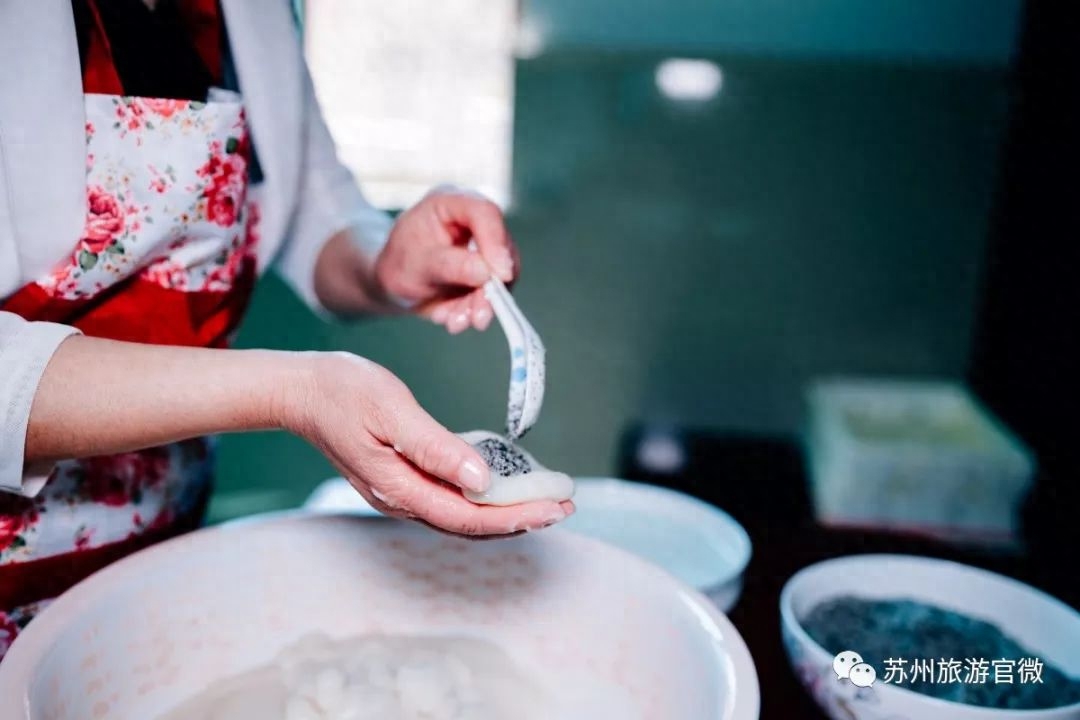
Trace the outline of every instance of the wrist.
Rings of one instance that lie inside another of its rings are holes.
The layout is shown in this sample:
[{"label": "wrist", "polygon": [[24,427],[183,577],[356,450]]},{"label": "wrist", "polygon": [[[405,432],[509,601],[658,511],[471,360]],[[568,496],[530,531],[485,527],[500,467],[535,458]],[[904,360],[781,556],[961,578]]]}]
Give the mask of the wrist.
[{"label": "wrist", "polygon": [[387,277],[393,274],[386,269],[385,255],[381,249],[374,254],[363,254],[354,242],[352,232],[347,230],[339,233],[326,243],[316,262],[314,287],[316,298],[330,312],[343,317],[371,314],[391,314],[409,309],[413,304],[397,296],[391,290],[392,282],[387,282]]},{"label": "wrist", "polygon": [[268,354],[273,356],[270,377],[265,386],[268,390],[264,408],[268,428],[284,430],[305,436],[310,425],[311,411],[318,388],[318,359],[321,354],[313,352],[290,352],[276,351]]},{"label": "wrist", "polygon": [[405,387],[390,371],[367,359],[347,352],[298,352],[287,354],[286,367],[279,383],[280,392],[274,405],[275,426],[293,433],[318,445],[322,444],[323,436],[328,427],[328,418],[340,413],[343,403],[355,410],[371,407],[371,397],[390,398]]},{"label": "wrist", "polygon": [[384,312],[391,314],[398,313],[405,313],[413,311],[420,303],[416,300],[407,298],[400,294],[399,283],[394,282],[394,271],[391,264],[385,260],[385,253],[381,251],[376,258],[372,275],[372,280],[374,287],[373,293],[377,298]]}]

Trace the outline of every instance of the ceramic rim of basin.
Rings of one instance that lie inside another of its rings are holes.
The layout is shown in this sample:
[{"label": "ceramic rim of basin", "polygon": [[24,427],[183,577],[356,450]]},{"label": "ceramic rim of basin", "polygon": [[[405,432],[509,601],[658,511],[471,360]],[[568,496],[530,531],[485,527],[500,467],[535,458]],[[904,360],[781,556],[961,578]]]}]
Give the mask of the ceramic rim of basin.
[{"label": "ceramic rim of basin", "polygon": [[[578,527],[587,523],[582,513],[588,513],[591,507],[606,510],[624,509],[670,520],[677,528],[690,528],[707,538],[708,544],[694,560],[696,574],[701,576],[696,583],[688,578],[678,578],[705,594],[725,612],[733,607],[741,591],[742,576],[751,558],[752,543],[745,529],[729,515],[715,506],[682,492],[656,485],[607,477],[575,477],[575,494],[573,499],[578,506],[578,512],[563,523],[566,528],[627,550],[641,557],[640,553],[626,544],[615,541],[604,532],[596,532],[596,528]],[[367,516],[380,516],[379,512],[373,508],[340,477],[321,483],[305,506],[316,512],[346,512]],[[672,574],[672,569],[659,562],[660,566]]]},{"label": "ceramic rim of basin", "polygon": [[[35,685],[35,671],[59,638],[63,637],[73,619],[78,618],[87,607],[96,606],[127,578],[144,575],[146,571],[192,551],[206,552],[207,547],[227,537],[236,540],[251,526],[278,526],[286,531],[293,524],[349,519],[349,513],[330,515],[296,510],[271,513],[205,529],[170,540],[122,559],[76,585],[45,609],[16,641],[0,669],[0,696],[7,698],[18,697],[17,702],[0,704],[0,720],[31,720],[28,690]],[[622,564],[634,575],[653,584],[669,585],[675,594],[675,601],[689,611],[695,625],[722,647],[725,660],[720,671],[724,679],[723,687],[736,689],[724,697],[725,717],[747,720],[759,718],[760,687],[755,666],[744,640],[727,618],[698,591],[670,576],[660,568],[616,546],[558,528],[553,528],[543,532],[550,533],[555,546],[582,547],[610,558],[604,565]],[[408,521],[380,518],[359,521],[386,524],[412,525]]]},{"label": "ceramic rim of basin", "polygon": [[[602,477],[575,478],[576,489],[574,501],[578,506],[577,514],[566,521],[566,529],[590,536],[586,529],[577,530],[574,526],[593,506],[611,510],[627,510],[666,519],[681,528],[691,528],[707,538],[708,543],[699,556],[692,558],[695,569],[702,571],[703,579],[695,583],[683,578],[679,579],[708,595],[739,581],[752,556],[752,543],[746,530],[731,516],[713,505],[677,490],[641,482]],[[631,552],[633,549],[606,538],[597,538]],[[670,574],[674,574],[671,568],[663,567]]]}]

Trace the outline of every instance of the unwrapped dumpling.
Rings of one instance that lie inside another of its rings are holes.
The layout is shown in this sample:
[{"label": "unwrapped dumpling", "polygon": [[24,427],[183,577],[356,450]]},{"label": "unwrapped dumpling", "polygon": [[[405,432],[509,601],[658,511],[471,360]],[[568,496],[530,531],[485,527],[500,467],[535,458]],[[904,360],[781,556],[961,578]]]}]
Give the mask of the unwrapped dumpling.
[{"label": "unwrapped dumpling", "polygon": [[486,492],[480,493],[465,491],[464,496],[474,503],[505,506],[543,500],[550,500],[559,502],[571,499],[574,494],[574,484],[571,476],[545,468],[527,452],[503,437],[487,431],[473,431],[459,434],[463,439],[474,447],[491,470],[491,485]]}]

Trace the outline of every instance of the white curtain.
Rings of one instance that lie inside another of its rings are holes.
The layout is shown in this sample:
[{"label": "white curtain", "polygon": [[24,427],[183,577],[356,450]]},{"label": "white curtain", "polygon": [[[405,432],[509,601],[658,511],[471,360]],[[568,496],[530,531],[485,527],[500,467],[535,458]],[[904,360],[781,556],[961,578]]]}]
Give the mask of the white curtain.
[{"label": "white curtain", "polygon": [[448,182],[477,189],[504,206],[509,205],[513,106],[513,57],[518,0],[307,0],[303,3],[306,54],[326,119],[346,165],[353,171],[371,201],[385,208],[403,208],[413,203],[433,185]]}]

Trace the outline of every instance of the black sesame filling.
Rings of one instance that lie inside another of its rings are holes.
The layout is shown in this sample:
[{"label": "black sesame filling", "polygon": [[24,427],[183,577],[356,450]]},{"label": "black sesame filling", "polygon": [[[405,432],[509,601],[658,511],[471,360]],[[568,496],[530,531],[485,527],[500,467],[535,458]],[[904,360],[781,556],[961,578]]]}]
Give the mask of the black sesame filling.
[{"label": "black sesame filling", "polygon": [[[801,623],[810,637],[832,654],[850,650],[856,652],[877,671],[879,681],[896,684],[924,695],[974,706],[1028,710],[1059,707],[1080,701],[1080,679],[1071,677],[1020,645],[996,625],[946,609],[908,599],[873,600],[842,595],[823,602],[811,609]],[[1014,676],[1017,669],[1036,660],[1042,665],[1039,681],[1024,681],[1021,676],[997,683],[996,663],[1001,663]],[[975,670],[979,667],[986,669],[990,677],[976,677]]]},{"label": "black sesame filling", "polygon": [[532,468],[526,456],[511,444],[501,439],[491,438],[486,438],[473,445],[490,469],[499,476],[506,477],[530,472]]}]

